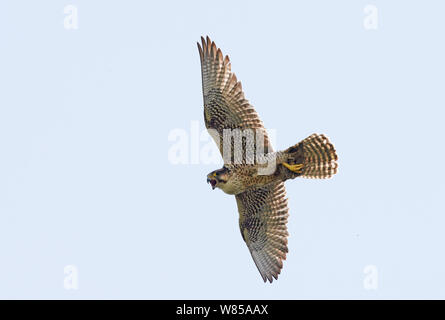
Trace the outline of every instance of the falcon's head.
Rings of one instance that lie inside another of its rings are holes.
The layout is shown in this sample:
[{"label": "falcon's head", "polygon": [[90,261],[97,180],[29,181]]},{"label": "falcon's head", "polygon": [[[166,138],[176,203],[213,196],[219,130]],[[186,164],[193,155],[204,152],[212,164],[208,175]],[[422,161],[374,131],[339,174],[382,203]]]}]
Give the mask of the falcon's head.
[{"label": "falcon's head", "polygon": [[222,189],[229,179],[229,171],[227,168],[223,167],[222,169],[219,169],[212,172],[207,175],[207,183],[211,184],[212,189],[214,189],[217,187]]}]

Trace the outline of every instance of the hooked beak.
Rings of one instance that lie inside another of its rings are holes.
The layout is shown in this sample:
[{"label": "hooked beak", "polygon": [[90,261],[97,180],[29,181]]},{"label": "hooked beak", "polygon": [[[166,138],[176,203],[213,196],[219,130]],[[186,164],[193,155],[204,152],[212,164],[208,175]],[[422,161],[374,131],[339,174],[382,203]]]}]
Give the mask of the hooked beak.
[{"label": "hooked beak", "polygon": [[207,178],[207,183],[210,183],[212,187],[212,190],[214,190],[216,186],[217,182],[215,179],[213,179]]}]

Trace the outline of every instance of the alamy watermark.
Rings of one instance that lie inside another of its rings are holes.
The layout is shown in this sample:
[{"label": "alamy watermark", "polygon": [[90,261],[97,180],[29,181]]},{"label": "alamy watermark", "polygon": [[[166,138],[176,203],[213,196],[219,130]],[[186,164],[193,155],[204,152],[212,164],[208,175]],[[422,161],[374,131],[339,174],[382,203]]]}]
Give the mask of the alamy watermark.
[{"label": "alamy watermark", "polygon": [[71,5],[66,5],[64,8],[64,14],[66,15],[64,19],[64,28],[68,30],[77,30],[78,28],[78,10],[77,6]]},{"label": "alamy watermark", "polygon": [[367,265],[363,270],[363,272],[365,276],[363,282],[363,286],[365,290],[377,290],[378,288],[378,270],[376,266],[374,265]]},{"label": "alamy watermark", "polygon": [[79,275],[77,266],[73,265],[68,265],[64,267],[64,275],[65,273],[64,282],[64,288],[67,290],[77,290],[79,286]]},{"label": "alamy watermark", "polygon": [[364,10],[365,16],[363,21],[363,25],[366,31],[367,30],[377,30],[379,25],[379,21],[378,8],[374,5],[369,4],[365,6]]},{"label": "alamy watermark", "polygon": [[267,139],[271,145],[276,139],[276,130],[268,130],[266,138],[266,132],[261,129],[225,129],[220,133],[214,129],[203,130],[200,132],[199,121],[191,121],[189,130],[181,129],[177,128],[170,131],[168,135],[168,141],[172,143],[168,151],[168,161],[172,164],[221,164],[221,154],[220,150],[222,150],[222,159],[224,163],[241,164],[261,164],[258,173],[264,175],[274,173],[276,165],[276,153],[268,153],[265,149],[265,141]]}]

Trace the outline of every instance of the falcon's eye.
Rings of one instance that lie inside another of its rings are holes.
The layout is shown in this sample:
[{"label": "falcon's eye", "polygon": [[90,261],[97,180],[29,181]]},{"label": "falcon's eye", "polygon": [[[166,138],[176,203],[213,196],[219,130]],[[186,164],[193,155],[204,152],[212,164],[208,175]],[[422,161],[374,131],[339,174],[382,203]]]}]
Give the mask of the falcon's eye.
[{"label": "falcon's eye", "polygon": [[222,173],[221,171],[215,171],[213,175],[216,177],[220,177]]},{"label": "falcon's eye", "polygon": [[229,170],[226,168],[224,167],[215,173],[219,176],[220,176],[220,175],[228,173]]}]

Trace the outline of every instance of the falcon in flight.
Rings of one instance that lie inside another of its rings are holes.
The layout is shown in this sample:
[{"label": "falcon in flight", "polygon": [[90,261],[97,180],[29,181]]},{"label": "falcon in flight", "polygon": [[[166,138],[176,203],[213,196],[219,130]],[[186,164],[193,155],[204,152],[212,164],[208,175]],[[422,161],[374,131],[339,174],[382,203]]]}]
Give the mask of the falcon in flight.
[{"label": "falcon in flight", "polygon": [[223,167],[208,174],[207,181],[213,189],[218,188],[235,197],[239,213],[239,225],[241,234],[264,281],[272,282],[273,278],[278,279],[287,253],[287,229],[288,209],[284,181],[298,177],[309,178],[329,178],[337,172],[337,156],[334,147],[323,134],[314,134],[283,151],[274,152],[271,146],[265,129],[257,113],[244,96],[241,84],[231,70],[231,65],[228,56],[224,56],[219,48],[208,38],[202,38],[198,46],[201,64],[204,105],[204,116],[206,128],[218,146],[224,161]]}]

